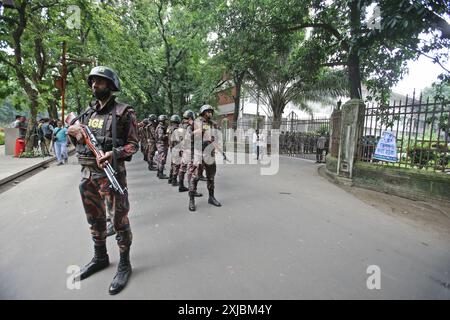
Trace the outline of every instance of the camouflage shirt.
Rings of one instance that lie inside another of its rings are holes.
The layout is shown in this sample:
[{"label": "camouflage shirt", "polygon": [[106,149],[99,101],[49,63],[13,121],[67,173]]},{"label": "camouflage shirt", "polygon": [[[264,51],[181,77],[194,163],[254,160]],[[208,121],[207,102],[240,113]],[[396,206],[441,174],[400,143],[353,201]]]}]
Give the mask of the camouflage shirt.
[{"label": "camouflage shirt", "polygon": [[[113,151],[117,162],[116,170],[123,173],[125,169],[124,161],[130,159],[132,155],[138,151],[139,142],[138,137],[137,123],[135,113],[132,107],[116,101],[114,96],[101,108],[100,101],[95,101],[89,108],[85,115],[80,120],[83,124],[88,125],[98,141],[103,152]],[[84,144],[76,144],[79,162],[82,166],[83,177],[94,175],[97,176],[104,176],[104,171],[97,166],[95,157],[91,150]],[[112,134],[112,114],[115,105],[117,123],[116,126],[116,147],[113,149]]]}]

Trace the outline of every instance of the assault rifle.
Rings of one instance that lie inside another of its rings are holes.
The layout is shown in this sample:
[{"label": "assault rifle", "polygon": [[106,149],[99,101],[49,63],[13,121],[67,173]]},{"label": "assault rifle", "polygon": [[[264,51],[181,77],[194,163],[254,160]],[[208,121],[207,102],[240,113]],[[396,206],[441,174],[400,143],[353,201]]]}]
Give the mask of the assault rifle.
[{"label": "assault rifle", "polygon": [[212,142],[212,143],[216,150],[218,150],[222,155],[224,160],[230,163],[231,161],[227,158],[226,154],[219,146],[216,142]]},{"label": "assault rifle", "polygon": [[[82,131],[86,144],[96,157],[97,158],[104,156],[104,152],[100,148],[97,139],[88,126],[84,125],[82,127]],[[115,177],[116,173],[114,169],[108,161],[105,161],[106,167],[103,169],[107,176],[107,177],[111,184],[110,186],[117,192],[122,195],[126,194],[128,188],[122,188],[122,187]]]},{"label": "assault rifle", "polygon": [[[104,152],[100,148],[98,141],[93,133],[87,125],[81,125],[82,130],[82,134],[84,138],[85,142],[88,147],[94,154],[97,159],[98,159],[104,156]],[[127,188],[123,188],[117,180],[116,177],[116,172],[109,162],[105,161],[106,167],[105,165],[104,171],[107,177],[110,182],[110,188],[113,188],[115,192],[117,192],[121,195],[127,194]],[[66,123],[70,123],[73,124],[79,122],[78,121],[69,121],[66,118]]]}]

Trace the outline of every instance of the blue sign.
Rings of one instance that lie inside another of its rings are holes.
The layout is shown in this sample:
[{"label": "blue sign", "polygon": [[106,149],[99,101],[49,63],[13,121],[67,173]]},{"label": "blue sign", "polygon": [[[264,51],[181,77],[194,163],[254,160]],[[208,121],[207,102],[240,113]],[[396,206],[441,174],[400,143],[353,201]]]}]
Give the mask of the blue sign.
[{"label": "blue sign", "polygon": [[397,156],[397,152],[396,137],[392,132],[388,131],[384,131],[381,138],[378,143],[373,157],[375,159],[384,161],[389,162],[398,162]]}]

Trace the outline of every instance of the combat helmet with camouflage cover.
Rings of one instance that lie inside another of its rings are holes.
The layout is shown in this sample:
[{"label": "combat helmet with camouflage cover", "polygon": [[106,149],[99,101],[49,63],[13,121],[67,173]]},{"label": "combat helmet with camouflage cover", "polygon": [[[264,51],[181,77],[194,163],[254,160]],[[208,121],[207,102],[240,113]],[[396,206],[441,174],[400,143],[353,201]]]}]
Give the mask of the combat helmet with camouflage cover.
[{"label": "combat helmet with camouflage cover", "polygon": [[157,116],[154,114],[150,114],[148,117],[149,121],[152,121],[153,122],[157,120]]},{"label": "combat helmet with camouflage cover", "polygon": [[167,116],[163,114],[164,115],[159,115],[158,118],[158,122],[162,122],[167,120]]},{"label": "combat helmet with camouflage cover", "polygon": [[203,105],[200,109],[200,115],[201,115],[205,114],[203,113],[209,110],[210,111],[214,112],[214,110],[212,106],[207,104]]},{"label": "combat helmet with camouflage cover", "polygon": [[183,113],[183,118],[186,119],[195,119],[195,115],[194,111],[193,111],[189,109],[187,110]]},{"label": "combat helmet with camouflage cover", "polygon": [[112,69],[108,67],[104,66],[95,66],[90,72],[88,78],[88,84],[91,88],[92,84],[92,78],[95,76],[101,77],[109,80],[112,86],[111,90],[114,91],[120,91],[120,81],[118,76],[116,72]]},{"label": "combat helmet with camouflage cover", "polygon": [[170,122],[179,123],[181,122],[181,118],[179,117],[180,116],[175,114],[170,117]]}]

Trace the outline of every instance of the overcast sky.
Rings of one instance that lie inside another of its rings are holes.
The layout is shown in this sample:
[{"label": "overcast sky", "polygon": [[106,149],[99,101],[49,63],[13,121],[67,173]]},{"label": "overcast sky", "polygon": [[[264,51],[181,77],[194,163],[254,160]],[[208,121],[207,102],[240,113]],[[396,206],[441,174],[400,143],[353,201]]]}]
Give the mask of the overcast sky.
[{"label": "overcast sky", "polygon": [[[442,73],[447,72],[437,64],[434,64],[431,59],[421,56],[417,61],[408,61],[409,74],[405,75],[403,79],[393,88],[393,91],[404,95],[408,94],[412,94],[413,89],[420,90],[424,89],[426,87],[431,86],[433,82],[437,81],[437,76]],[[450,61],[443,65],[448,69],[450,69]]]}]

